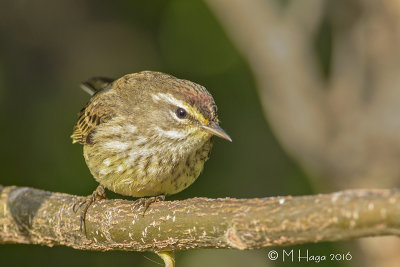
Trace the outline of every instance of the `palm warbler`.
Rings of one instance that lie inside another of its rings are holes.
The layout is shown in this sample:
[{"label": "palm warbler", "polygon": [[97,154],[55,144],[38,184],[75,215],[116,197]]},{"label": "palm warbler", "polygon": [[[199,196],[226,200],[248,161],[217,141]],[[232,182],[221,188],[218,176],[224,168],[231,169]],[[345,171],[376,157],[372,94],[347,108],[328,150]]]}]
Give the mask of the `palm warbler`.
[{"label": "palm warbler", "polygon": [[202,86],[187,80],[183,80],[160,72],[145,71],[126,75],[116,80],[104,78],[94,78],[82,84],[82,88],[92,94],[90,101],[81,111],[72,135],[73,143],[79,143],[83,144],[84,157],[91,173],[100,185],[100,191],[104,192],[104,187],[119,194],[136,197],[163,196],[177,193],[183,190],[193,183],[202,171],[204,163],[208,159],[212,145],[212,136],[216,136],[232,141],[227,133],[220,128],[217,113],[217,107],[211,94]]}]

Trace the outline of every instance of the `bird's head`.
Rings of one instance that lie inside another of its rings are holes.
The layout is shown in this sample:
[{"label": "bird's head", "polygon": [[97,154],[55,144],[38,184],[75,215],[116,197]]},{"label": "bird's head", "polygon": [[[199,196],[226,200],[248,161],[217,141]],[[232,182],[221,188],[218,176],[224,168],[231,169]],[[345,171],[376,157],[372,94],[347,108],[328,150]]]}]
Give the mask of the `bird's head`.
[{"label": "bird's head", "polygon": [[156,72],[146,72],[137,73],[133,77],[126,76],[122,78],[120,88],[125,88],[130,84],[132,85],[127,88],[135,88],[127,91],[126,99],[130,99],[135,103],[130,103],[129,107],[137,107],[131,112],[131,116],[137,116],[133,120],[141,118],[141,128],[146,129],[147,133],[146,136],[152,135],[158,137],[161,141],[166,143],[170,141],[175,144],[179,143],[194,144],[192,145],[203,143],[214,135],[232,142],[228,134],[220,127],[217,112],[217,107],[211,94],[202,86],[187,80],[178,79],[172,76]]}]

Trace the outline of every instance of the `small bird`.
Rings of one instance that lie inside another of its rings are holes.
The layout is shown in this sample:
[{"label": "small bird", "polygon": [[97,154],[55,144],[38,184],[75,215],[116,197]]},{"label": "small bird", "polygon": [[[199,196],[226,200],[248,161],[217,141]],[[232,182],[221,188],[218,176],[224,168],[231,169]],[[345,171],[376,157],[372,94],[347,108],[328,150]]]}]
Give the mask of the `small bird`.
[{"label": "small bird", "polygon": [[175,194],[190,186],[197,178],[202,170],[205,162],[209,157],[212,146],[212,136],[216,136],[232,141],[228,134],[220,127],[217,112],[217,107],[211,94],[202,86],[190,81],[177,78],[160,72],[144,71],[137,73],[129,74],[115,80],[107,78],[93,78],[83,83],[81,87],[92,95],[91,99],[81,111],[71,137],[74,143],[79,143],[83,145],[84,158],[91,173],[100,185],[93,194],[93,200],[104,195],[104,187],[121,195],[137,197],[156,197],[156,199],[164,199],[165,195]]}]

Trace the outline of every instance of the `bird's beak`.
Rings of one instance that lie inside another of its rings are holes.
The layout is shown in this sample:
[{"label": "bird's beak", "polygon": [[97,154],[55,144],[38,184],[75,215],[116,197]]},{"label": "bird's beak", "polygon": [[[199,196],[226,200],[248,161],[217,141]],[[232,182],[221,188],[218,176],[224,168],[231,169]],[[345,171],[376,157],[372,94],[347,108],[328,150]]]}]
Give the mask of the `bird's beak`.
[{"label": "bird's beak", "polygon": [[227,140],[231,142],[232,142],[232,140],[228,134],[217,124],[214,122],[212,122],[207,125],[200,126],[202,127],[201,128],[210,133],[216,136]]}]

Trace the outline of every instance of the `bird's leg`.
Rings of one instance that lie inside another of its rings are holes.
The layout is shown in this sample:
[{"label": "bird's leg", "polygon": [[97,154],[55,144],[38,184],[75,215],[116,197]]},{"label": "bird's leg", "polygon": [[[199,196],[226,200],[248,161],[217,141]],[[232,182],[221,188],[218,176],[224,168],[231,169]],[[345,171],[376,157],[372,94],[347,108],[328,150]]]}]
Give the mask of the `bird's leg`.
[{"label": "bird's leg", "polygon": [[134,205],[138,208],[143,207],[144,207],[143,215],[144,217],[145,213],[151,204],[157,202],[164,201],[165,199],[165,195],[157,195],[159,196],[155,196],[146,198],[141,198],[136,200]]},{"label": "bird's leg", "polygon": [[82,231],[86,234],[86,224],[85,226],[86,214],[87,212],[89,207],[97,200],[105,199],[107,198],[104,187],[100,184],[93,192],[93,193],[82,200],[81,200],[77,202],[73,205],[73,211],[76,213],[83,205],[84,207],[82,211],[81,210],[80,221],[80,231]]}]

